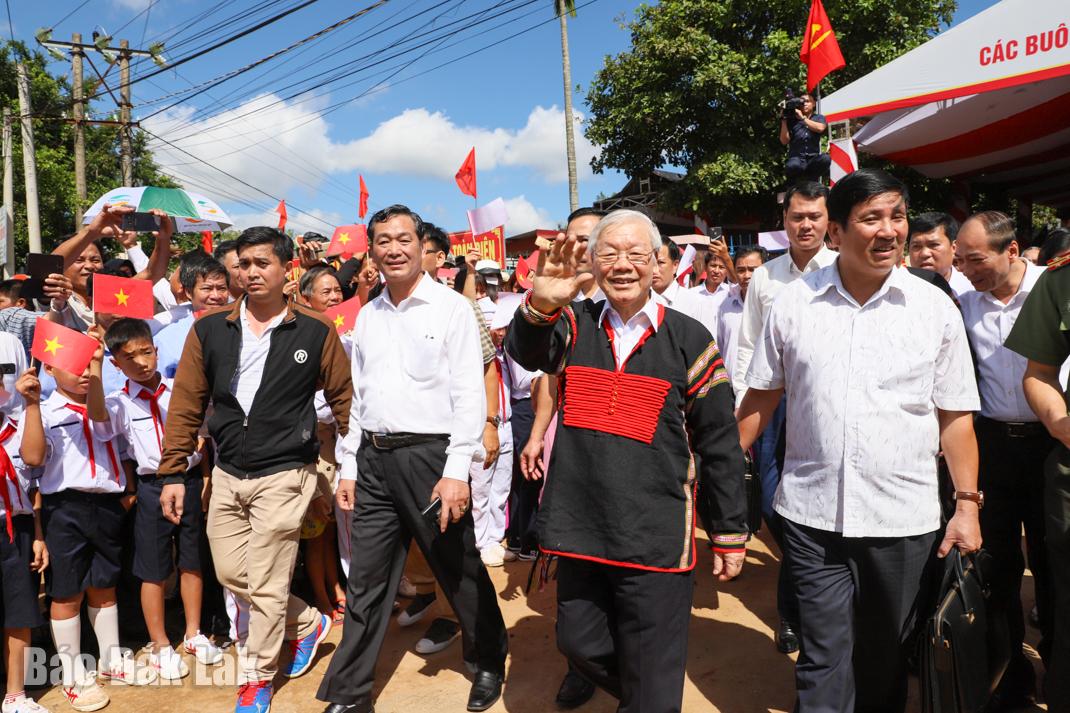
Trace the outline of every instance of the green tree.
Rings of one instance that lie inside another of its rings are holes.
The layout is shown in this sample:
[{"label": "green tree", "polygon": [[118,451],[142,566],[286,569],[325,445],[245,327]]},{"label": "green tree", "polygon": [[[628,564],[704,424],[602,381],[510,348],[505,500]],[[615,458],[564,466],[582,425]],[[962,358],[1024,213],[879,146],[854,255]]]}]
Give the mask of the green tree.
[{"label": "green tree", "polygon": [[[688,174],[663,197],[666,209],[701,210],[720,222],[757,220],[767,225],[776,220],[774,193],[783,182],[785,151],[778,138],[779,112],[777,105],[788,87],[798,92],[805,84],[806,69],[797,58],[809,7],[807,0],[664,0],[656,5],[640,5],[627,28],[631,33],[631,50],[606,59],[586,95],[591,117],[585,131],[588,138],[603,149],[592,162],[594,170],[619,169],[630,175],[642,175],[662,166],[682,169]],[[826,95],[923,42],[951,21],[955,0],[825,0],[847,67],[828,76],[820,85]]]},{"label": "green tree", "polygon": [[[31,106],[36,117],[33,121],[43,250],[50,250],[76,229],[74,216],[77,200],[74,177],[73,126],[59,119],[70,116],[71,97],[68,77],[49,74],[44,54],[29,50],[21,41],[0,46],[0,105],[8,107],[17,118],[19,110],[15,65],[20,60],[25,62],[30,79]],[[113,126],[86,126],[85,130],[87,190],[86,208],[100,195],[121,184],[118,128]],[[28,251],[24,177],[20,128],[17,122],[13,127],[14,181],[14,228],[16,261],[20,263]],[[135,131],[133,143],[135,184],[178,187],[173,181],[159,172],[148,149],[145,134]],[[90,112],[98,108],[90,105]]]}]

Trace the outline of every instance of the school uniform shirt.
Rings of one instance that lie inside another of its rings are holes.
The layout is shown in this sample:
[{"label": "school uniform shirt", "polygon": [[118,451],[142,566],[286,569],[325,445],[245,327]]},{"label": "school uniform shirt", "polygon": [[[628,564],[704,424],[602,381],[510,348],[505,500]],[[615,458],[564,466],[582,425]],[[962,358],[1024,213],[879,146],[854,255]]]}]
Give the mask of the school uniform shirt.
[{"label": "school uniform shirt", "polygon": [[543,375],[541,371],[529,371],[508,356],[504,350],[497,350],[502,362],[503,369],[502,374],[508,385],[511,401],[517,401],[531,398],[531,390],[534,380]]},{"label": "school uniform shirt", "polygon": [[[105,395],[121,388],[125,385],[126,377],[122,372],[112,361],[112,354],[105,349],[104,358],[102,362],[102,387]],[[54,377],[42,368],[39,375],[42,398],[46,398],[56,391],[56,383]]]},{"label": "school uniform shirt", "polygon": [[46,440],[46,459],[38,479],[40,492],[45,495],[70,490],[97,493],[123,493],[127,482],[119,458],[124,446],[118,438],[104,439],[94,433],[91,420],[85,410],[85,406],[71,402],[57,391],[41,404],[41,414]]},{"label": "school uniform shirt", "polygon": [[[164,431],[173,384],[172,379],[162,378],[157,388],[153,391],[129,379],[122,389],[115,391],[106,398],[106,408],[110,419],[106,422],[92,421],[95,436],[106,439],[122,435],[128,444],[127,453],[137,464],[137,475],[156,475],[160,461]],[[192,467],[201,461],[201,453],[194,453],[189,458],[188,466]]]},{"label": "school uniform shirt", "polygon": [[480,447],[486,415],[486,401],[477,318],[470,300],[424,274],[411,295],[395,306],[386,288],[359,313],[354,331],[354,348],[351,361],[353,391],[348,434],[337,442],[336,455],[341,479],[354,480],[358,477],[355,456],[361,444],[362,432],[393,433],[448,434],[447,457],[442,476],[467,482],[470,463]]},{"label": "school uniform shirt", "polygon": [[881,288],[860,306],[842,284],[836,262],[785,286],[770,310],[747,376],[747,387],[766,390],[784,388],[786,397],[786,454],[781,481],[773,503],[777,512],[794,523],[851,537],[906,537],[930,533],[940,526],[937,459],[940,442],[937,410],[967,412],[979,409],[973,366],[962,318],[954,303],[937,287],[910,274],[906,268],[894,268]]},{"label": "school uniform shirt", "polygon": [[23,399],[16,389],[15,385],[19,377],[28,367],[27,353],[22,347],[22,343],[16,336],[0,331],[0,362],[14,365],[14,373],[4,374],[0,380],[3,393],[0,393],[0,407],[5,412],[12,415],[17,419],[23,408]]},{"label": "school uniform shirt", "polygon": [[33,508],[29,493],[33,482],[31,469],[26,466],[19,453],[22,437],[22,430],[19,423],[8,415],[0,414],[0,445],[3,451],[0,455],[0,476],[3,480],[3,486],[0,490],[0,511],[2,511],[7,537],[13,536],[12,518],[19,515],[32,514]]}]

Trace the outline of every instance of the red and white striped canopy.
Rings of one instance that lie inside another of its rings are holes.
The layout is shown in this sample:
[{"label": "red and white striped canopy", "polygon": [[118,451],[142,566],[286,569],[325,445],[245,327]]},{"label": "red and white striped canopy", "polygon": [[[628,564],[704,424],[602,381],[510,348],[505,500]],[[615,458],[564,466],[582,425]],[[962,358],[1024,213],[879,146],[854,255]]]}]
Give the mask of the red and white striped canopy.
[{"label": "red and white striped canopy", "polygon": [[860,150],[914,168],[925,175],[1007,185],[1013,195],[1054,206],[1070,205],[1070,4],[1064,0],[1005,0],[823,99],[821,110],[831,122],[858,117],[873,117],[853,137]]}]

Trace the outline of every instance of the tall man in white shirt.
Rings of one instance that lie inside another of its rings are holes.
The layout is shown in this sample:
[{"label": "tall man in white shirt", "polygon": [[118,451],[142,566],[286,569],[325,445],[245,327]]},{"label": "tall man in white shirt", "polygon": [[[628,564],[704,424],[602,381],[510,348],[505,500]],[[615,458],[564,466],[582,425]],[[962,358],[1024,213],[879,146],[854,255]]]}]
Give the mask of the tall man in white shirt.
[{"label": "tall man in white shirt", "polygon": [[[330,703],[328,713],[370,713],[374,672],[411,540],[421,549],[461,624],[465,661],[476,670],[467,710],[484,711],[500,697],[508,639],[494,589],[475,545],[468,474],[473,457],[482,457],[480,442],[487,414],[476,314],[464,297],[426,275],[421,266],[423,224],[417,213],[397,204],[377,212],[368,222],[370,253],[386,283],[386,289],[360,312],[354,332],[352,362],[354,390],[349,432],[336,449],[341,478],[336,496],[342,510],[353,510],[352,539],[354,543],[347,587],[347,607],[344,634],[317,695]],[[421,513],[438,500],[442,507],[432,523]]]},{"label": "tall man in white shirt", "polygon": [[[766,318],[775,298],[786,285],[809,273],[832,264],[837,255],[824,244],[828,222],[827,201],[828,189],[820,183],[803,181],[789,188],[785,196],[783,222],[789,245],[788,252],[766,263],[755,271],[748,287],[749,299],[745,302],[731,376],[737,408],[747,390],[746,375]],[[756,466],[760,475],[763,495],[763,514],[766,524],[785,557],[779,517],[773,507],[773,496],[781,479],[777,453],[779,440],[782,446],[785,408],[782,403],[773,415],[768,426],[754,446]],[[777,648],[783,653],[791,653],[799,649],[796,631],[797,610],[787,562],[783,558],[778,580],[777,604],[780,621],[776,637]]]},{"label": "tall man in white shirt", "polygon": [[1013,220],[1001,212],[989,211],[976,214],[963,223],[954,245],[955,260],[974,288],[959,295],[961,310],[977,365],[981,409],[975,423],[980,454],[979,485],[988,497],[980,519],[986,549],[992,556],[992,569],[985,581],[990,585],[989,617],[1004,617],[1007,628],[989,628],[990,633],[1000,632],[1004,640],[992,644],[1009,647],[1012,659],[995,694],[1000,708],[1029,706],[1035,701],[1035,679],[1032,665],[1022,652],[1025,629],[1020,589],[1026,563],[1022,553],[1021,533],[1024,526],[1029,568],[1033,577],[1042,638],[1037,650],[1047,663],[1053,630],[1048,559],[1045,541],[1044,462],[1056,443],[1028,404],[1022,383],[1028,360],[1003,346],[1028,296],[1045,269],[1020,258]]},{"label": "tall man in white shirt", "polygon": [[[935,550],[943,557],[955,546],[970,552],[981,545],[978,508],[983,497],[977,490],[977,451],[971,412],[979,407],[966,334],[958,310],[939,289],[897,267],[907,232],[907,189],[888,173],[867,169],[854,172],[836,184],[829,197],[829,234],[840,255],[835,263],[786,286],[771,309],[747,376],[748,391],[738,412],[742,447],[750,446],[787,391],[787,432],[784,470],[774,506],[783,519],[785,544],[800,611],[800,652],[796,667],[798,713],[872,711],[902,712],[906,702],[908,640],[924,572]],[[936,455],[941,445],[956,489],[957,509],[939,542],[941,520]]]},{"label": "tall man in white shirt", "polygon": [[954,246],[959,230],[959,223],[949,214],[939,212],[925,212],[911,219],[908,237],[908,252],[911,266],[936,272],[947,281],[956,297],[974,289],[967,277],[955,265],[955,250]]}]

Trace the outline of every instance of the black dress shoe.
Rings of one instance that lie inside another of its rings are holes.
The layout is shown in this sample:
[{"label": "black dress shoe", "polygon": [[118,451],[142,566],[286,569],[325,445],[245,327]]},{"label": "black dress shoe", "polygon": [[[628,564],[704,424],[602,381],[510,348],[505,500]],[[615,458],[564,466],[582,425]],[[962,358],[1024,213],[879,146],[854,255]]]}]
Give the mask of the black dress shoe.
[{"label": "black dress shoe", "polygon": [[776,647],[781,653],[790,654],[799,650],[799,642],[798,637],[793,627],[789,622],[782,620],[779,627],[776,638]]},{"label": "black dress shoe", "polygon": [[501,696],[503,680],[501,675],[487,671],[476,671],[467,706],[467,711],[484,711],[491,707]]},{"label": "black dress shoe", "polygon": [[369,709],[363,712],[357,704],[352,704],[330,703],[323,713],[374,713],[374,709]]},{"label": "black dress shoe", "polygon": [[595,692],[595,685],[577,673],[570,670],[563,679],[555,699],[555,703],[558,708],[564,710],[574,709],[588,702],[593,696]]}]

